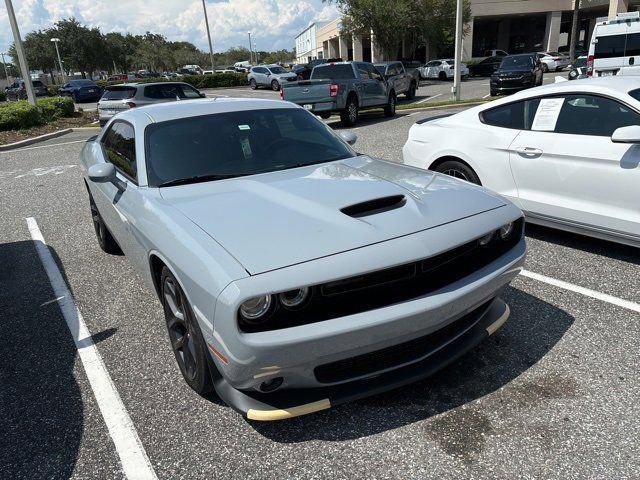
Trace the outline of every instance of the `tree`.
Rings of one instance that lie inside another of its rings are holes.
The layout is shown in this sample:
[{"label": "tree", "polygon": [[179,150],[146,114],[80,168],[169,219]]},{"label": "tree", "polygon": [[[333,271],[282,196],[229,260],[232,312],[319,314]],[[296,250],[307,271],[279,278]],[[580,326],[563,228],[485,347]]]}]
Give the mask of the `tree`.
[{"label": "tree", "polygon": [[96,28],[90,29],[82,25],[74,18],[70,18],[56,23],[53,29],[47,31],[53,36],[60,38],[60,51],[65,68],[69,71],[79,71],[85,77],[87,73],[91,74],[95,70],[99,68],[104,61],[105,51],[105,41],[100,31]]}]

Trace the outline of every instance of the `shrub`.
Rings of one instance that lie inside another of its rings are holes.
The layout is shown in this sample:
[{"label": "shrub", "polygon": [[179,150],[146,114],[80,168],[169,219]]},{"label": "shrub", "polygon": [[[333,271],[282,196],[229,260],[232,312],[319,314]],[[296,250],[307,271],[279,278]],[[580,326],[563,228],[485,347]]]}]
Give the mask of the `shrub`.
[{"label": "shrub", "polygon": [[213,88],[224,87],[243,86],[248,84],[247,78],[247,74],[243,73],[216,73],[218,74],[198,75],[188,75],[169,80],[163,77],[126,80],[118,81],[111,81],[99,80],[95,82],[103,91],[105,87],[112,85],[116,85],[124,83],[148,83],[172,81],[183,82],[188,83],[196,88]]},{"label": "shrub", "polygon": [[31,105],[26,101],[19,101],[0,105],[0,131],[19,129],[24,129],[43,124],[43,118],[38,108]]},{"label": "shrub", "polygon": [[49,97],[36,100],[41,111],[43,120],[49,122],[64,117],[72,117],[74,113],[74,104],[72,99],[65,97]]},{"label": "shrub", "polygon": [[0,91],[0,102],[2,102],[6,101],[6,93],[2,91]]}]

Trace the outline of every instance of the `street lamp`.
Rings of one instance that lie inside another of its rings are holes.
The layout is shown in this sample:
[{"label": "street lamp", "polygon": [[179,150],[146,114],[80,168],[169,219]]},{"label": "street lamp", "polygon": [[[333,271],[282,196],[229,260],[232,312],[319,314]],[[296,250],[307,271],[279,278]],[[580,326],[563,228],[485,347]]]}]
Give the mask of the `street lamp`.
[{"label": "street lamp", "polygon": [[58,46],[60,39],[55,37],[50,40],[53,44],[54,42],[57,55],[59,66],[63,81],[66,85],[66,76],[64,72],[63,66]]},{"label": "street lamp", "polygon": [[18,25],[11,0],[5,0],[7,12],[14,39],[14,43],[18,60],[27,94],[27,99],[31,105],[36,106],[36,99],[31,79],[28,65],[23,47]]},{"label": "street lamp", "polygon": [[4,67],[5,77],[7,81],[8,85],[11,85],[12,83],[9,76],[7,66],[5,60],[5,55],[8,55],[8,53],[4,52],[0,52],[0,56],[2,57],[2,62]]},{"label": "street lamp", "polygon": [[257,45],[254,41],[253,45],[253,49],[255,52],[255,57],[256,65],[260,64],[259,63],[259,53],[257,47]]},{"label": "street lamp", "polygon": [[250,64],[253,64],[253,54],[251,38],[251,33],[250,31],[248,32],[249,40],[250,60]]},{"label": "street lamp", "polygon": [[462,5],[463,0],[457,0],[456,11],[455,47],[454,66],[454,85],[452,89],[453,96],[455,101],[460,101],[461,97],[461,73],[462,51],[463,25],[463,20],[462,16],[463,12]]},{"label": "street lamp", "polygon": [[205,0],[202,0],[203,8],[204,12],[204,16],[206,27],[208,39],[211,65],[212,72],[215,70],[214,65],[213,49],[208,19],[206,7]]}]

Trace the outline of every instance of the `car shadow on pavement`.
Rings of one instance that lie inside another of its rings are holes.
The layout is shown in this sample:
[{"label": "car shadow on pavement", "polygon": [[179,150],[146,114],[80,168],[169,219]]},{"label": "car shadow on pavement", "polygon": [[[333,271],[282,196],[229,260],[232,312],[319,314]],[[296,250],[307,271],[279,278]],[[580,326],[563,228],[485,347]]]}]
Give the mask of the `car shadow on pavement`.
[{"label": "car shadow on pavement", "polygon": [[527,223],[526,228],[526,236],[546,242],[584,251],[590,253],[607,257],[617,260],[636,265],[640,265],[640,256],[637,248],[626,245],[573,233],[557,229]]},{"label": "car shadow on pavement", "polygon": [[[31,241],[0,244],[0,335],[2,339],[0,357],[0,478],[68,478],[72,476],[82,439],[84,412],[81,390],[74,376],[76,361],[76,348],[36,250],[35,244]],[[95,342],[114,334],[106,331],[94,335]],[[65,280],[64,271],[54,250],[50,250]]]},{"label": "car shadow on pavement", "polygon": [[[467,404],[506,387],[499,395],[501,404],[513,402],[515,408],[523,402],[523,392],[517,387],[509,387],[509,383],[540,361],[551,348],[559,342],[575,320],[568,313],[546,302],[513,287],[509,287],[502,296],[511,308],[511,318],[502,329],[459,360],[426,380],[382,394],[311,415],[274,423],[248,422],[256,431],[271,440],[283,443],[294,443],[312,440],[337,441],[351,440],[376,434],[426,420],[424,427],[426,433],[446,451],[452,450],[455,455],[460,444],[463,456],[480,448],[491,422],[480,407],[473,409],[459,409]],[[562,385],[531,385],[534,391],[561,395]]]}]

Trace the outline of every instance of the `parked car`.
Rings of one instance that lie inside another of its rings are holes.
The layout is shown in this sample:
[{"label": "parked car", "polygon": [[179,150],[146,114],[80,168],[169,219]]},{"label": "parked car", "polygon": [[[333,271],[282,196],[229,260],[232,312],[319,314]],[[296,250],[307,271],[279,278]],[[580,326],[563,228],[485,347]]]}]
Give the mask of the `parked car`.
[{"label": "parked car", "polygon": [[319,411],[425,378],[469,351],[500,328],[510,315],[501,295],[523,266],[526,249],[521,211],[509,201],[489,191],[454,179],[358,154],[350,146],[356,135],[345,131],[338,134],[298,106],[273,100],[222,99],[150,106],[121,113],[100,135],[85,144],[80,161],[99,246],[108,253],[123,252],[162,304],[171,347],[185,382],[201,396],[216,390],[218,397],[251,420],[280,420]]},{"label": "parked car", "polygon": [[314,59],[307,63],[308,64],[303,64],[295,66],[291,71],[296,74],[299,80],[308,80],[314,67],[323,63],[327,63],[327,59]]},{"label": "parked car", "polygon": [[570,62],[569,57],[561,54],[557,52],[539,52],[535,54],[540,62],[541,62],[543,71],[545,74],[547,72],[560,71],[564,69],[569,66]]},{"label": "parked car", "polygon": [[576,80],[589,77],[587,75],[587,56],[582,56],[577,58],[575,62],[570,66],[570,71],[568,75],[568,80]]},{"label": "parked car", "polygon": [[473,65],[469,65],[469,75],[472,76],[490,77],[499,67],[502,61],[503,57],[499,56],[491,56],[484,59]]},{"label": "parked car", "polygon": [[323,118],[327,118],[334,112],[339,113],[342,123],[347,126],[352,126],[357,123],[359,112],[366,109],[379,108],[384,108],[384,114],[389,117],[394,116],[396,108],[396,94],[373,64],[365,62],[341,62],[318,65],[314,68],[310,80],[294,82],[285,85],[281,93],[281,99],[299,104],[305,109],[318,115]]},{"label": "parked car", "polygon": [[410,74],[416,81],[418,86],[421,78],[419,69],[422,65],[422,62],[415,60],[402,60],[402,64],[404,68],[406,73]]},{"label": "parked car", "polygon": [[620,75],[640,75],[640,12],[636,11],[617,15],[615,19],[603,21],[596,23],[589,46],[587,74],[594,77]]},{"label": "parked car", "polygon": [[[435,78],[443,81],[454,77],[455,70],[454,65],[454,59],[441,59],[439,60],[434,60],[429,62],[419,69],[421,78],[426,79],[431,78]],[[469,74],[469,70],[466,64],[461,64],[461,76],[466,78]]]},{"label": "parked car", "polygon": [[272,90],[277,91],[282,87],[283,83],[296,81],[299,77],[294,73],[289,71],[278,65],[264,65],[262,66],[252,67],[248,75],[248,79],[251,89],[256,89],[262,86],[270,87]]},{"label": "parked car", "polygon": [[410,74],[406,72],[402,62],[397,61],[395,62],[388,62],[376,63],[375,66],[378,71],[384,77],[388,84],[389,88],[395,91],[396,95],[404,94],[407,99],[412,99],[415,97],[418,86],[418,81]]},{"label": "parked car", "polygon": [[458,114],[413,126],[403,152],[405,164],[446,173],[489,188],[510,199],[524,210],[528,221],[640,247],[640,171],[637,153],[640,147],[640,81],[629,76],[603,79],[588,79],[552,84],[522,92]]},{"label": "parked car", "polygon": [[111,82],[112,81],[122,81],[130,79],[128,74],[113,74],[115,75],[110,75],[107,80]]},{"label": "parked car", "polygon": [[[27,99],[27,94],[25,82],[21,79],[17,79],[12,84],[5,88],[5,91],[7,100],[22,100]],[[35,97],[43,97],[48,96],[48,90],[45,84],[40,80],[32,80]]]},{"label": "parked car", "polygon": [[157,83],[146,83],[142,84],[132,83],[111,86],[107,86],[98,104],[99,125],[104,126],[115,115],[132,108],[159,103],[205,98],[205,94],[199,91],[189,84],[180,82],[159,82]]},{"label": "parked car", "polygon": [[62,86],[58,91],[59,95],[73,97],[74,102],[78,103],[84,101],[95,101],[101,98],[101,90],[96,83],[91,80],[83,79],[79,79],[77,80],[71,80]]},{"label": "parked car", "polygon": [[535,54],[520,54],[503,57],[500,66],[491,77],[490,82],[490,95],[494,96],[500,93],[511,93],[531,87],[542,85],[543,79],[543,72],[541,64]]}]

